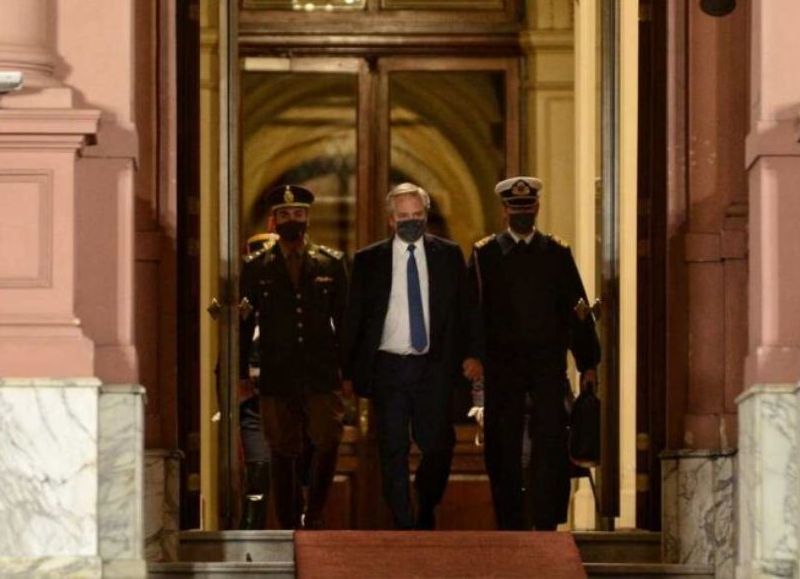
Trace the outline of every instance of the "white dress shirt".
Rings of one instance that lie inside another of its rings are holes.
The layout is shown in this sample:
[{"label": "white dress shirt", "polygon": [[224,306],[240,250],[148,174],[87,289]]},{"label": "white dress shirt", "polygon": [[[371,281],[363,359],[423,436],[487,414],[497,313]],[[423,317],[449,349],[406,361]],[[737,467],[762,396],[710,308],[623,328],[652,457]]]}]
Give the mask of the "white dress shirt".
[{"label": "white dress shirt", "polygon": [[395,235],[392,245],[392,278],[389,304],[384,324],[380,350],[399,355],[412,355],[428,353],[430,345],[429,300],[429,280],[426,256],[423,237],[414,243],[415,249],[414,253],[418,269],[426,333],[428,346],[421,353],[414,350],[411,343],[407,284],[407,272],[409,253],[408,248],[409,244]]},{"label": "white dress shirt", "polygon": [[520,240],[524,241],[526,245],[529,245],[536,231],[535,226],[532,230],[531,233],[524,237],[521,236],[515,232],[509,227],[507,230],[517,244]]}]

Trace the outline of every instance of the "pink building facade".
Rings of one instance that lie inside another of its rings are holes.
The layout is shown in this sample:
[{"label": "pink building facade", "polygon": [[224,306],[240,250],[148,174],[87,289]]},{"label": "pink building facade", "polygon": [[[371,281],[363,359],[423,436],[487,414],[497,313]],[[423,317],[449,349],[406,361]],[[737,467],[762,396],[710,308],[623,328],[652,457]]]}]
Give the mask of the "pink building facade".
[{"label": "pink building facade", "polygon": [[[95,576],[143,572],[146,536],[160,529],[144,529],[144,472],[148,468],[170,471],[162,458],[177,448],[176,329],[176,151],[173,17],[169,3],[95,0],[4,0],[0,5],[0,70],[19,70],[25,74],[25,89],[0,97],[0,399],[16,412],[0,419],[1,437],[10,440],[12,430],[40,437],[60,410],[79,403],[90,413],[70,423],[83,455],[63,458],[67,474],[94,460],[94,475],[75,488],[94,488],[95,504],[68,493],[61,499],[82,513],[70,540],[56,544],[23,525],[24,504],[17,534],[0,533],[0,561],[35,570],[42,557],[65,565],[84,564]],[[684,123],[692,152],[678,150],[676,166],[685,162],[686,182],[670,186],[670,224],[680,223],[685,258],[675,285],[668,288],[668,308],[681,313],[670,322],[670,378],[666,416],[669,447],[711,452],[714,459],[739,456],[722,465],[739,488],[728,525],[738,524],[738,532],[725,537],[736,545],[719,576],[766,577],[770,568],[798,569],[798,472],[780,466],[800,461],[800,234],[800,77],[795,56],[800,53],[800,4],[794,0],[750,0],[725,22],[700,18],[695,1],[681,14],[690,48],[687,60],[675,59],[683,101],[669,104],[674,118]],[[109,507],[104,501],[103,447],[111,439],[126,446],[132,483],[124,488],[132,498],[121,547],[103,542]],[[8,486],[37,473],[34,460],[25,469],[8,469]],[[109,416],[120,409],[130,429],[111,435]],[[693,507],[665,502],[665,520]],[[28,413],[26,403],[40,396],[47,400],[41,413]],[[685,535],[698,522],[686,517],[673,528]],[[97,425],[93,435],[80,440],[83,422]],[[147,389],[146,408],[137,384]]]}]

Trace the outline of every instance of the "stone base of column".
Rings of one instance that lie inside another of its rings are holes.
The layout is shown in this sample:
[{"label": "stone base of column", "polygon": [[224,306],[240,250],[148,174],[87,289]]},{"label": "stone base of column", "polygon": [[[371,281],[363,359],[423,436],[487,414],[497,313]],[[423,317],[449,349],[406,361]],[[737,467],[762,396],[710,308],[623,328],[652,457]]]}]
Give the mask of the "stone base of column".
[{"label": "stone base of column", "polygon": [[80,557],[54,556],[52,557],[0,557],[0,567],[4,576],[15,577],[24,577],[28,579],[51,579],[55,577],[67,579],[99,579],[103,577],[102,562],[99,557]]},{"label": "stone base of column", "polygon": [[799,559],[798,540],[800,533],[800,516],[798,498],[800,483],[798,479],[798,420],[800,404],[800,387],[796,384],[759,384],[751,387],[737,398],[739,409],[739,468],[740,480],[738,504],[739,538],[737,577],[797,577]]},{"label": "stone base of column", "polygon": [[145,557],[148,562],[172,562],[178,560],[179,517],[180,462],[183,456],[181,452],[161,449],[147,449],[145,453],[145,521]]},{"label": "stone base of column", "polygon": [[141,559],[131,559],[129,560],[120,559],[112,561],[104,561],[102,568],[102,579],[145,579],[147,576],[147,565],[145,561]]},{"label": "stone base of column", "polygon": [[736,451],[732,449],[724,450],[693,450],[674,450],[662,453],[662,554],[664,563],[714,565],[716,578],[730,578],[734,577],[736,534],[734,510],[735,506],[736,468]]},{"label": "stone base of column", "polygon": [[95,378],[58,379],[52,378],[0,378],[0,433],[0,488],[0,512],[5,513],[0,537],[0,574],[24,577],[123,577],[133,579],[146,577],[144,554],[144,460],[143,443],[144,417],[143,404],[144,388],[137,385],[103,385]]},{"label": "stone base of column", "polygon": [[789,560],[776,560],[766,561],[752,560],[736,566],[736,579],[758,579],[793,578],[797,577],[795,561]]}]

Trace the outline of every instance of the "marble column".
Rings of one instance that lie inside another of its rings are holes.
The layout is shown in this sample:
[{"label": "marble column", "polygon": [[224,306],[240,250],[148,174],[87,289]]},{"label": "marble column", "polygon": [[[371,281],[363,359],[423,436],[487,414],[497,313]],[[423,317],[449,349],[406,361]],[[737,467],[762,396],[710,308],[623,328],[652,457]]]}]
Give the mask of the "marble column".
[{"label": "marble column", "polygon": [[0,511],[3,523],[0,527],[0,570],[11,576],[75,576],[100,577],[101,561],[97,550],[98,461],[97,457],[99,381],[94,379],[72,380],[0,380],[0,470]]},{"label": "marble column", "polygon": [[669,451],[662,453],[662,559],[664,563],[707,565],[713,565],[717,579],[729,579],[733,577],[735,568],[736,528],[734,515],[736,490],[736,451],[731,449],[721,451],[699,450],[687,450]]},{"label": "marble column", "polygon": [[145,464],[142,445],[144,437],[144,388],[138,385],[104,385],[100,387],[99,408],[98,481],[98,550],[103,562],[103,577],[133,578],[146,576],[144,528]]},{"label": "marble column", "polygon": [[[0,373],[0,519],[0,575],[31,578],[58,577],[145,577],[143,530],[143,390],[139,386],[104,386],[96,376],[95,345],[76,314],[76,297],[82,286],[76,256],[79,216],[78,156],[96,140],[101,110],[75,105],[85,100],[82,92],[64,84],[57,76],[79,67],[76,60],[63,59],[63,31],[57,32],[59,23],[85,3],[60,2],[56,8],[54,0],[3,0],[0,4],[0,69],[22,71],[25,84],[21,91],[0,96]],[[133,287],[130,279],[106,271],[102,281],[111,293],[121,294]],[[94,183],[107,196],[113,196],[114,188]],[[102,216],[88,227],[97,228],[108,214]],[[95,256],[105,248],[99,244],[94,251]],[[132,311],[132,298],[124,306]],[[93,27],[89,19],[84,19],[84,26]]]},{"label": "marble column", "polygon": [[96,379],[0,379],[0,483],[0,575],[35,579],[48,577],[125,578],[145,577],[143,522],[144,471],[142,446],[143,410],[143,389],[138,386],[103,385]]},{"label": "marble column", "polygon": [[180,527],[179,497],[180,479],[180,463],[183,453],[158,449],[148,449],[145,454],[145,558],[149,561],[178,561],[178,535]]},{"label": "marble column", "polygon": [[739,397],[740,497],[738,577],[797,576],[799,571],[798,532],[800,485],[798,481],[798,415],[797,384],[800,379],[800,271],[800,236],[796,233],[800,219],[800,197],[796,194],[800,179],[800,147],[797,125],[800,114],[800,75],[795,74],[800,46],[797,24],[800,20],[800,3],[787,0],[751,0],[750,132],[747,138],[746,160],[749,182],[749,338],[745,372],[746,391]]},{"label": "marble column", "polygon": [[771,384],[752,387],[739,397],[740,436],[739,441],[739,479],[740,489],[738,501],[739,528],[737,576],[741,578],[780,577],[796,577],[798,554],[798,532],[800,528],[800,509],[798,505],[799,480],[798,475],[798,387],[793,384]]}]

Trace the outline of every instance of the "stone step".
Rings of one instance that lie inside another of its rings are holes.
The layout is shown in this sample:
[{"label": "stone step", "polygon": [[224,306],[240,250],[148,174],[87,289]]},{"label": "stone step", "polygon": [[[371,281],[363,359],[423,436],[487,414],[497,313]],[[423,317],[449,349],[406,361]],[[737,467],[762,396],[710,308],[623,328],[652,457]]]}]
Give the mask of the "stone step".
[{"label": "stone step", "polygon": [[605,579],[618,579],[666,577],[670,579],[699,579],[703,578],[712,579],[714,575],[714,568],[710,565],[690,565],[647,563],[585,563],[584,567],[589,578],[598,577]]},{"label": "stone step", "polygon": [[661,534],[657,532],[632,530],[628,531],[623,530],[613,532],[591,531],[577,531],[572,533],[581,554],[582,560],[586,563],[661,563]]},{"label": "stone step", "polygon": [[190,562],[259,562],[294,563],[294,550],[293,531],[266,530],[260,531],[246,531],[232,530],[230,531],[185,531],[180,533],[179,560]]},{"label": "stone step", "polygon": [[295,579],[294,563],[236,562],[171,562],[169,563],[148,563],[148,578],[221,579],[231,577],[238,579],[248,578]]},{"label": "stone step", "polygon": [[[212,562],[244,562],[249,560],[257,562],[292,562],[294,558],[293,531],[184,531],[180,535],[179,559],[183,561]],[[585,563],[659,563],[661,559],[660,554],[660,533],[641,531],[617,531],[613,532],[578,532],[572,533]]]}]

